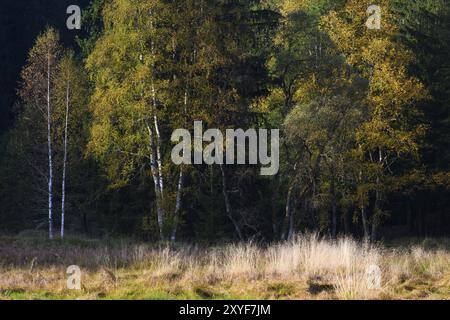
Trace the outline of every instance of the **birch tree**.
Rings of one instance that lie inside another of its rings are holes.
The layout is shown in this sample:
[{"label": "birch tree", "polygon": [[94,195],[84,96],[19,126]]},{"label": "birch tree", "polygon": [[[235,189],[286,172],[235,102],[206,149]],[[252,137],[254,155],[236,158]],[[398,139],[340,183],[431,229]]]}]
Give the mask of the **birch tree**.
[{"label": "birch tree", "polygon": [[[283,17],[274,37],[275,48],[268,63],[272,75],[277,81],[264,102],[271,113],[270,115],[284,131],[282,168],[274,190],[278,190],[283,181],[287,187],[284,191],[284,207],[279,209],[282,214],[274,213],[273,223],[275,232],[282,240],[291,239],[294,235],[300,208],[304,211],[314,211],[313,203],[318,196],[318,188],[324,153],[329,141],[334,134],[333,130],[327,126],[331,121],[327,122],[324,118],[316,118],[319,114],[328,112],[337,115],[335,104],[338,98],[333,99],[333,95],[340,96],[342,92],[331,90],[338,83],[327,79],[340,77],[339,68],[343,67],[333,50],[332,43],[319,27],[320,16],[340,3],[333,1],[323,1],[317,2],[306,0],[285,0],[279,2],[279,11]],[[344,97],[339,98],[344,101]]]},{"label": "birch tree", "polygon": [[[418,152],[420,138],[423,134],[425,127],[414,120],[418,118],[418,103],[428,96],[424,86],[416,77],[409,75],[408,67],[414,60],[414,55],[397,39],[398,27],[393,9],[393,0],[382,0],[378,4],[382,11],[381,29],[377,30],[366,28],[367,8],[373,3],[369,1],[349,0],[341,11],[332,11],[326,16],[322,18],[323,26],[348,64],[356,69],[362,78],[368,79],[368,88],[364,101],[367,117],[357,130],[356,139],[355,154],[361,161],[358,176],[360,193],[358,197],[360,204],[365,236],[373,240],[377,239],[377,229],[387,214],[383,207],[385,196],[389,191],[389,177],[394,174],[397,163],[404,159],[414,159]],[[366,213],[369,201],[373,203],[373,212],[369,221]],[[369,231],[369,222],[372,229]]]},{"label": "birch tree", "polygon": [[22,83],[19,93],[23,101],[27,108],[36,108],[41,114],[45,122],[47,155],[47,179],[48,217],[48,233],[49,239],[53,239],[53,228],[54,223],[53,219],[54,201],[54,170],[53,147],[53,116],[52,111],[54,99],[54,81],[58,66],[61,53],[61,48],[59,42],[59,34],[53,29],[50,28],[37,38],[36,42],[29,54],[27,64],[24,68],[21,74]]},{"label": "birch tree", "polygon": [[55,148],[60,159],[56,159],[57,167],[61,172],[61,215],[60,236],[64,239],[65,231],[67,204],[67,190],[68,184],[67,179],[70,167],[74,168],[76,163],[80,162],[85,144],[84,140],[87,112],[86,104],[87,100],[87,92],[85,89],[85,84],[86,80],[82,73],[81,68],[76,64],[73,52],[67,51],[61,59],[55,81],[55,108],[54,112],[55,130]]},{"label": "birch tree", "polygon": [[[185,171],[179,168],[179,178],[176,184],[167,179],[173,169],[170,162],[170,135],[173,129],[188,125],[195,108],[193,93],[197,92],[191,86],[197,82],[192,80],[194,72],[190,66],[195,64],[195,38],[187,17],[197,13],[192,7],[192,2],[180,2],[168,3],[161,1],[147,1],[137,4],[133,1],[112,1],[104,10],[105,33],[97,42],[93,51],[87,60],[87,67],[92,72],[95,86],[92,103],[95,120],[91,131],[93,135],[88,149],[107,165],[107,173],[114,187],[120,187],[127,184],[139,168],[148,167],[152,178],[159,236],[162,240],[175,239],[181,206],[182,194]],[[173,229],[168,231],[169,226],[172,221]],[[174,189],[176,195],[174,201],[172,196]],[[183,15],[188,15],[184,20],[180,20]]]}]

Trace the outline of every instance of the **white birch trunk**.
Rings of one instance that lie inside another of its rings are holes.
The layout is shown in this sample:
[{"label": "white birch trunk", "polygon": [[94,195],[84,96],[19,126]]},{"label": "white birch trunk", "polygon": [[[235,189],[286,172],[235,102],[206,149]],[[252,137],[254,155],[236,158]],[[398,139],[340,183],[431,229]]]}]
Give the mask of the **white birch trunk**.
[{"label": "white birch trunk", "polygon": [[[182,191],[184,187],[184,173],[183,166],[180,167],[180,172],[178,184],[177,194],[176,199],[176,203],[174,215],[173,225],[171,237],[171,241],[174,242],[176,241],[177,227],[178,229],[180,211],[182,206]],[[188,86],[187,84],[185,88],[184,99],[184,114],[186,115],[187,111],[188,97]]]},{"label": "white birch trunk", "polygon": [[53,169],[52,152],[51,129],[51,113],[50,90],[50,78],[51,74],[50,70],[51,66],[51,62],[50,53],[48,53],[47,70],[47,133],[48,155],[48,165],[49,169],[48,184],[48,211],[49,233],[49,239],[53,239],[53,196],[52,192],[53,186]]},{"label": "white birch trunk", "polygon": [[176,241],[177,230],[179,222],[179,218],[182,205],[182,192],[184,185],[184,171],[182,165],[180,168],[180,172],[178,184],[177,194],[176,199],[176,203],[174,215],[173,227],[171,237],[171,241],[174,242]]},{"label": "white birch trunk", "polygon": [[[160,148],[160,133],[157,114],[157,106],[156,91],[154,83],[154,74],[155,67],[153,61],[152,66],[151,84],[152,100],[152,109],[155,133],[148,122],[146,123],[150,140],[151,156],[150,154],[151,169],[154,182],[157,211],[157,217],[161,241],[165,239],[164,229],[165,217],[165,211],[163,206],[164,192],[164,186],[161,155]],[[150,46],[153,59],[155,56],[155,46],[152,38]],[[150,24],[151,31],[153,32],[153,22],[151,19]]]},{"label": "white birch trunk", "polygon": [[148,122],[146,124],[149,135],[150,149],[150,161],[151,171],[154,183],[157,212],[157,218],[160,235],[161,240],[164,240],[164,220],[165,214],[162,201],[162,195],[160,187],[160,183],[159,172],[157,163],[156,158],[156,150],[154,134],[152,129]]},{"label": "white birch trunk", "polygon": [[164,187],[162,167],[160,148],[160,135],[157,115],[156,112],[157,105],[156,98],[156,91],[154,85],[153,78],[152,74],[151,84],[152,96],[152,109],[154,122],[154,126],[155,134],[149,124],[147,122],[147,126],[150,138],[151,156],[151,168],[155,186],[156,203],[157,207],[158,222],[161,240],[165,240],[164,229],[165,211],[163,207],[164,191]]},{"label": "white birch trunk", "polygon": [[68,132],[68,125],[69,105],[70,83],[69,79],[67,82],[66,101],[65,121],[64,142],[63,170],[62,181],[62,199],[61,224],[61,228],[60,232],[61,238],[64,238],[65,218],[65,195],[66,195],[65,191],[66,179],[67,157]]},{"label": "white birch trunk", "polygon": [[160,147],[161,141],[159,126],[158,119],[156,112],[157,108],[156,99],[156,93],[153,82],[153,78],[152,80],[152,90],[153,100],[154,126],[156,135],[155,139],[156,153],[156,161],[158,166],[159,184],[160,189],[162,197],[164,198],[164,182],[162,168],[162,164]]}]

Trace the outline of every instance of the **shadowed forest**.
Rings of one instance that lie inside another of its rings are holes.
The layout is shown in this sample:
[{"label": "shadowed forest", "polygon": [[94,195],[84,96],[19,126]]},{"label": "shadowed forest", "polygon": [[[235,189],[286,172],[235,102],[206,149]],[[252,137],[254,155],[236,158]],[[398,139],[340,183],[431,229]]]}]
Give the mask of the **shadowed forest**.
[{"label": "shadowed forest", "polygon": [[[5,1],[0,12],[0,173],[0,267],[15,266],[8,276],[0,276],[0,297],[25,298],[45,298],[48,291],[52,297],[119,298],[448,298],[450,265],[447,239],[450,234],[450,124],[449,104],[450,86],[450,2],[446,0],[178,0],[110,0],[70,1],[51,0],[45,1]],[[192,132],[196,121],[202,121],[205,129],[280,129],[279,170],[273,177],[260,175],[261,164],[174,164],[170,155],[177,143],[171,134],[182,127]],[[76,262],[90,270],[90,286],[77,296],[66,293],[52,272]],[[377,263],[388,277],[383,279],[383,292],[368,293],[361,283],[366,268]],[[81,7],[81,30],[67,29],[67,7],[75,3]],[[150,273],[157,290],[148,293],[142,287],[141,273],[133,276],[130,265]],[[374,4],[380,8],[379,16],[367,9]],[[33,276],[36,265],[45,269]],[[253,288],[250,279],[261,279]],[[379,18],[379,27],[369,26]]]},{"label": "shadowed forest", "polygon": [[[55,235],[61,224],[63,169],[65,165],[65,227],[69,233],[97,236],[132,236],[147,240],[170,239],[194,240],[249,239],[269,241],[291,238],[296,232],[313,230],[325,235],[347,234],[375,240],[400,236],[436,236],[449,234],[448,186],[449,141],[448,84],[449,4],[445,1],[382,1],[381,30],[372,30],[366,27],[368,3],[358,1],[145,1],[94,1],[87,7],[82,3],[82,30],[68,30],[65,24],[67,17],[64,0],[26,3],[8,2],[2,11],[2,111],[0,228],[9,234],[33,229],[47,232],[49,207],[48,194],[49,169],[47,131],[47,70],[50,75],[50,139],[52,150],[52,219]],[[280,170],[274,177],[261,177],[256,165],[215,166],[211,165],[174,166],[170,161],[171,133],[178,128],[193,128],[194,120],[202,120],[208,128],[280,128]]]}]

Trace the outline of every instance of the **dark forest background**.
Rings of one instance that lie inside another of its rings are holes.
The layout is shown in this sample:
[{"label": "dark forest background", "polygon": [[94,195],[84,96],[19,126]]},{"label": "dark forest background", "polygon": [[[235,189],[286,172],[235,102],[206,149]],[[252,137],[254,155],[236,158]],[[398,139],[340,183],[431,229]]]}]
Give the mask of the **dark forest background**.
[{"label": "dark forest background", "polygon": [[74,4],[84,8],[89,5],[89,0],[59,1],[39,0],[33,1],[19,0],[15,1],[11,0],[4,0],[0,12],[0,20],[1,24],[0,35],[3,44],[0,49],[0,57],[1,61],[0,68],[1,75],[0,80],[0,108],[1,112],[0,125],[0,132],[3,133],[8,130],[12,124],[13,118],[13,106],[17,99],[16,92],[20,77],[20,72],[26,61],[28,52],[33,45],[38,35],[48,26],[53,26],[61,31],[61,40],[67,46],[75,48],[75,37],[81,35],[82,31],[74,30],[67,30],[66,25],[67,16],[65,13],[68,6]]},{"label": "dark forest background", "polygon": [[[395,53],[385,59],[401,59],[412,53],[413,59],[391,64],[421,82],[425,98],[398,108],[405,123],[393,125],[386,120],[389,129],[414,133],[414,146],[395,145],[393,136],[380,137],[374,145],[367,142],[379,123],[374,120],[373,101],[385,102],[396,97],[381,94],[372,100],[367,87],[376,82],[372,68],[384,61],[374,61],[370,68],[366,57],[358,57],[348,43],[336,41],[343,36],[331,26],[355,27],[346,18],[344,9],[357,10],[352,1],[299,1],[298,9],[289,7],[286,1],[213,1],[204,9],[211,19],[200,16],[197,1],[188,1],[189,14],[184,14],[183,2],[156,1],[160,21],[171,21],[174,30],[161,26],[154,35],[135,27],[139,36],[165,40],[176,36],[178,47],[173,55],[162,48],[156,64],[162,66],[156,75],[161,94],[162,150],[170,155],[170,132],[186,120],[188,129],[195,119],[201,117],[213,127],[282,127],[283,139],[280,174],[272,178],[260,177],[258,168],[247,166],[194,166],[181,173],[171,163],[163,166],[168,191],[163,203],[159,203],[151,177],[152,167],[142,156],[136,161],[118,152],[115,157],[114,148],[95,145],[95,128],[99,129],[100,118],[115,118],[118,114],[103,114],[105,97],[94,96],[95,89],[117,86],[101,77],[108,71],[124,72],[120,89],[125,91],[134,85],[127,82],[127,68],[139,70],[138,52],[122,65],[117,61],[108,65],[106,54],[122,49],[128,53],[135,49],[132,41],[118,37],[120,27],[129,27],[134,11],[125,5],[108,16],[102,15],[102,6],[111,1],[65,0],[3,0],[0,9],[0,216],[0,230],[5,233],[46,232],[48,222],[45,184],[36,172],[45,172],[45,139],[40,146],[35,124],[43,120],[27,112],[27,102],[17,93],[24,81],[21,71],[30,63],[29,53],[50,26],[58,32],[64,52],[74,50],[73,61],[79,73],[79,112],[73,114],[70,140],[66,224],[67,233],[94,236],[127,236],[150,240],[170,237],[177,230],[176,239],[215,241],[226,239],[251,239],[268,241],[289,238],[294,233],[314,230],[326,235],[349,234],[374,240],[410,236],[450,236],[449,164],[450,160],[450,77],[450,1],[388,1],[397,29],[380,37]],[[73,3],[82,7],[83,22],[81,31],[66,30],[66,8]],[[130,155],[135,152],[142,132],[133,129],[126,118],[121,129],[130,130],[131,142],[120,136],[114,143],[121,143]],[[370,157],[383,149],[398,149],[399,160],[391,167],[371,162]],[[203,60],[185,62],[183,53],[189,51],[195,42],[207,42],[208,53]],[[192,113],[183,120],[178,118],[185,91],[186,83],[193,83]],[[54,221],[58,227],[61,194],[55,189]],[[348,126],[336,128],[329,118],[337,119],[343,111]],[[160,207],[166,211],[164,226],[158,225],[157,217]],[[361,118],[352,110],[355,104],[365,109]],[[411,91],[409,80],[399,79],[397,83]],[[213,110],[202,110],[202,106],[211,97]],[[61,133],[55,117],[55,140],[60,141]],[[363,34],[356,41],[372,41],[371,35]],[[183,200],[180,209],[175,204],[178,193]],[[62,156],[55,142],[55,159]],[[345,59],[354,54],[353,66]],[[58,189],[61,182],[59,175],[54,182]],[[179,176],[184,188],[178,191]],[[366,178],[361,178],[360,172],[367,172]],[[187,74],[194,75],[188,80],[183,77]],[[220,96],[226,90],[234,93]],[[122,105],[133,104],[127,99]],[[108,40],[118,40],[112,45]]]}]

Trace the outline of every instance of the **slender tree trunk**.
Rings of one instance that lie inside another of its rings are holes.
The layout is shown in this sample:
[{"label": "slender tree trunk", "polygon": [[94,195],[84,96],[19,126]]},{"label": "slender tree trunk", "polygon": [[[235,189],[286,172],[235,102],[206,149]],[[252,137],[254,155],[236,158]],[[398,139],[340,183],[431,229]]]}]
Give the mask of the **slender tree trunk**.
[{"label": "slender tree trunk", "polygon": [[364,205],[362,205],[361,208],[361,214],[363,227],[364,233],[364,239],[366,240],[370,240],[370,236],[368,222],[367,216],[366,209]]},{"label": "slender tree trunk", "polygon": [[[183,165],[181,165],[180,168],[180,172],[177,191],[175,210],[174,214],[173,227],[171,237],[171,241],[175,243],[176,239],[177,230],[179,222],[180,215],[180,211],[182,207],[182,194],[184,186],[184,172]],[[188,97],[188,87],[187,83],[185,87],[184,98],[184,102],[183,104],[185,117],[187,113]]]},{"label": "slender tree trunk", "polygon": [[337,206],[335,202],[333,202],[332,207],[332,227],[331,234],[332,238],[336,238],[337,236]]},{"label": "slender tree trunk", "polygon": [[272,192],[271,202],[272,218],[272,225],[273,237],[274,239],[278,238],[279,234],[277,218],[277,209],[276,200],[279,194],[280,179],[280,175],[277,175],[275,183],[275,187],[273,191]]},{"label": "slender tree trunk", "polygon": [[182,192],[184,185],[184,173],[183,166],[181,166],[180,169],[180,173],[179,177],[177,194],[176,199],[176,203],[174,215],[173,227],[171,237],[171,241],[174,242],[176,241],[177,230],[179,222],[181,207],[182,209]]},{"label": "slender tree trunk", "polygon": [[159,127],[158,118],[156,112],[156,98],[153,84],[153,80],[152,82],[152,89],[154,97],[155,102],[154,105],[154,126],[156,135],[155,140],[156,159],[158,171],[159,181],[160,188],[162,197],[164,198],[164,183],[162,166],[161,151],[161,139]]},{"label": "slender tree trunk", "polygon": [[283,226],[283,231],[281,235],[281,240],[288,240],[289,236],[290,235],[293,228],[292,210],[291,205],[292,199],[291,201],[292,195],[293,186],[292,184],[289,188],[286,201],[285,214],[285,216]]},{"label": "slender tree trunk", "polygon": [[51,103],[50,99],[51,95],[50,92],[51,70],[51,62],[50,53],[48,54],[47,77],[47,133],[48,155],[48,165],[49,169],[48,184],[48,211],[49,233],[49,239],[53,239],[53,192],[52,194],[53,186],[53,169],[52,152],[51,129]]},{"label": "slender tree trunk", "polygon": [[371,241],[375,242],[376,240],[377,242],[377,234],[378,226],[374,221],[372,224],[371,237]]},{"label": "slender tree trunk", "polygon": [[332,238],[336,238],[337,234],[337,208],[335,186],[335,179],[333,175],[331,182],[331,199],[332,203],[331,204],[332,208],[331,227],[331,234]]},{"label": "slender tree trunk", "polygon": [[[161,194],[162,198],[164,198],[164,183],[162,169],[161,150],[160,152],[161,137],[159,127],[157,112],[157,102],[155,85],[154,80],[155,65],[153,61],[152,65],[151,86],[153,111],[152,109],[153,114],[154,126],[156,137],[154,137],[155,152],[157,166],[158,170],[158,181]],[[155,57],[155,44],[152,38],[150,45],[152,57]],[[150,24],[151,29],[153,32],[153,22],[151,19]]]},{"label": "slender tree trunk", "polygon": [[147,121],[146,125],[148,130],[150,143],[150,161],[151,171],[154,183],[155,195],[156,200],[157,218],[160,235],[160,239],[163,240],[165,239],[164,232],[164,224],[165,212],[163,206],[163,200],[160,182],[159,171],[156,159],[156,148],[154,134],[152,128]]},{"label": "slender tree trunk", "polygon": [[[382,199],[381,198],[382,196],[380,188],[381,188],[380,178],[381,177],[377,176],[376,181],[375,202],[374,209],[374,213],[372,219],[372,225],[371,240],[376,242],[377,238],[377,230],[378,226],[380,223],[381,203]],[[381,166],[382,166],[383,160],[383,153],[380,147],[378,150],[378,161],[380,165]]]},{"label": "slender tree trunk", "polygon": [[[150,142],[150,158],[152,175],[154,182],[158,224],[161,240],[165,240],[165,235],[164,231],[165,219],[164,198],[164,186],[161,155],[160,148],[161,139],[157,114],[157,101],[154,80],[155,65],[152,62],[151,88],[152,102],[153,129],[148,120],[146,124],[148,130]],[[153,39],[152,39],[150,44],[152,57],[155,57],[155,45]],[[150,31],[153,32],[153,22],[151,19],[150,24]],[[151,11],[149,15],[153,15]]]},{"label": "slender tree trunk", "polygon": [[288,241],[292,240],[294,236],[295,231],[294,220],[295,210],[295,206],[294,209],[290,209],[289,226],[289,228],[287,238]]},{"label": "slender tree trunk", "polygon": [[67,158],[68,131],[69,104],[70,88],[70,82],[68,79],[67,83],[66,100],[65,122],[64,139],[64,149],[63,164],[62,187],[62,199],[61,224],[61,228],[60,232],[61,238],[64,238],[65,224],[65,210],[66,180]]},{"label": "slender tree trunk", "polygon": [[[369,241],[370,240],[370,236],[368,222],[366,209],[366,205],[363,203],[361,203],[360,206],[361,216],[363,227],[364,235],[364,239],[365,241]],[[362,183],[363,179],[363,173],[361,169],[359,172],[359,182]]]},{"label": "slender tree trunk", "polygon": [[243,240],[243,235],[241,231],[240,227],[238,223],[233,217],[232,213],[232,209],[228,194],[227,187],[228,189],[227,184],[226,173],[224,168],[223,165],[220,165],[222,176],[222,191],[223,193],[226,210],[227,215],[233,224],[236,232],[238,236],[241,241]]},{"label": "slender tree trunk", "polygon": [[[380,191],[376,189],[375,196],[375,200],[374,211],[372,219],[371,232],[371,240],[376,242],[377,238],[377,230],[379,222],[379,217],[381,208],[380,201],[381,203],[381,198]],[[379,186],[379,180],[377,177],[377,186]]]}]

